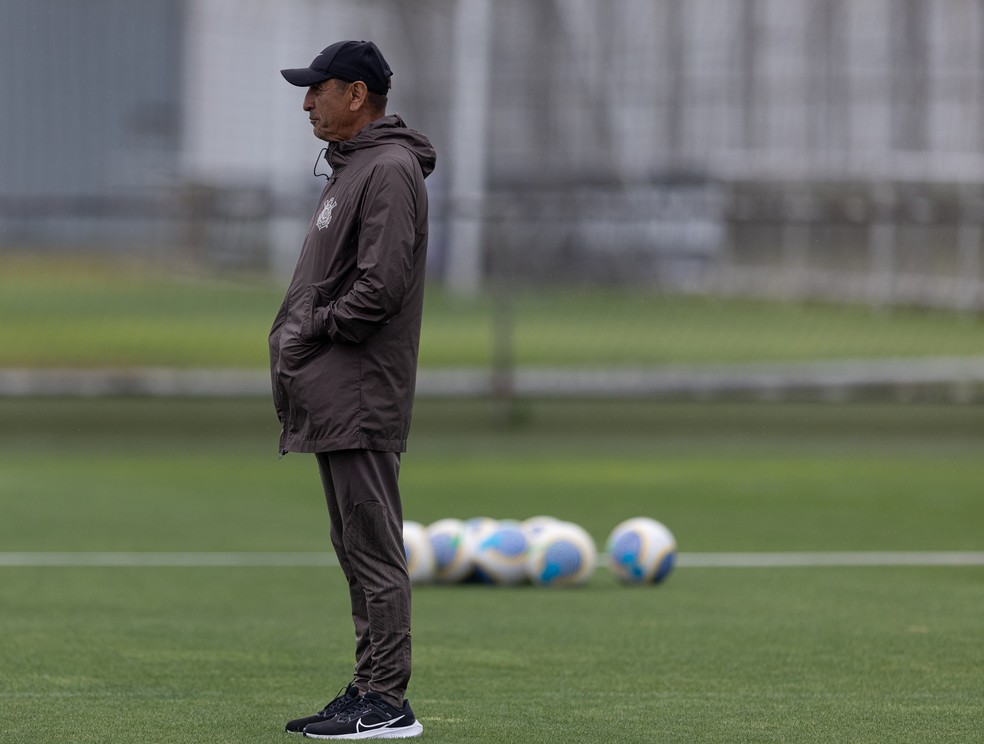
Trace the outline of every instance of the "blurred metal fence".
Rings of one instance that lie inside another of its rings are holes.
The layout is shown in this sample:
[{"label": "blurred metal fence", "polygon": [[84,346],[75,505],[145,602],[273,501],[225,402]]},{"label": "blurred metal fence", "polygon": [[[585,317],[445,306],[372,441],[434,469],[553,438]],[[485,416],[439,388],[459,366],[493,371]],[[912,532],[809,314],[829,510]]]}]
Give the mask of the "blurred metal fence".
[{"label": "blurred metal fence", "polygon": [[269,262],[271,221],[277,213],[270,190],[266,188],[218,188],[208,185],[189,183],[178,189],[163,189],[152,192],[136,192],[133,196],[89,194],[50,196],[0,197],[0,217],[4,247],[35,252],[84,252],[113,256],[150,257],[204,267],[233,267],[243,269],[266,269]]},{"label": "blurred metal fence", "polygon": [[[488,194],[482,226],[487,249],[483,272],[489,281],[553,287],[568,284],[625,285],[654,291],[860,303],[876,306],[910,305],[978,312],[984,307],[984,188],[975,184],[725,181],[685,174],[630,187],[517,185]],[[156,196],[116,197],[0,198],[7,245],[63,250],[69,247],[108,254],[156,256],[207,268],[268,269],[277,224],[302,225],[306,217],[292,204],[279,203],[268,188],[223,189],[191,183],[180,191]],[[440,277],[442,233],[437,225],[432,273]],[[444,203],[435,199],[436,212]]]},{"label": "blurred metal fence", "polygon": [[984,222],[984,192],[979,185],[922,183],[817,183],[801,184],[756,182],[732,184],[727,217],[729,225],[723,259],[705,274],[705,292],[789,299],[815,299],[885,306],[898,305],[937,307],[978,313],[984,306],[984,264],[981,227]]},{"label": "blurred metal fence", "polygon": [[[0,35],[0,62],[7,71],[0,84],[9,113],[0,123],[0,245],[143,251],[216,265],[287,266],[319,184],[305,177],[317,148],[303,122],[296,91],[286,89],[275,70],[305,61],[331,37],[374,37],[396,65],[392,105],[436,142],[440,166],[432,181],[433,273],[457,291],[472,291],[497,274],[543,282],[629,282],[658,290],[820,298],[884,304],[915,303],[978,311],[984,301],[981,232],[984,221],[984,0],[421,0],[410,7],[399,0],[285,0],[277,5],[257,0],[149,0],[122,13],[112,0],[91,0],[82,12],[69,0],[11,5]],[[57,130],[50,90],[74,113],[71,133]],[[150,47],[133,46],[150,28],[160,29]],[[66,134],[75,146],[51,146]]]}]

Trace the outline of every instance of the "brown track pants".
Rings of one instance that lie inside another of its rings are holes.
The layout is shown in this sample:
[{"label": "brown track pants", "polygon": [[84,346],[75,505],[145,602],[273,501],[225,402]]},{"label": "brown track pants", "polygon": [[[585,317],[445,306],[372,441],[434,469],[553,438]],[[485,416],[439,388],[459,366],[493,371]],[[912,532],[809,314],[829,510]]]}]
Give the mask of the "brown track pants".
[{"label": "brown track pants", "polygon": [[360,690],[377,692],[388,703],[398,708],[402,706],[411,671],[411,590],[402,535],[402,506],[398,485],[400,454],[365,450],[345,450],[316,454],[331,522],[330,538],[349,586],[356,641],[354,683]]}]

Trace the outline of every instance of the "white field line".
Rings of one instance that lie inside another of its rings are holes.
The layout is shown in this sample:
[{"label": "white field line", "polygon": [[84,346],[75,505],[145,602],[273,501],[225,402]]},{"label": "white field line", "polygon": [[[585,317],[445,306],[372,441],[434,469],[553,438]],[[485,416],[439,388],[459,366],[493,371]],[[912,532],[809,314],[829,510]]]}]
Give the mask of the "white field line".
[{"label": "white field line", "polygon": [[338,561],[334,553],[314,552],[0,552],[0,567],[181,567],[198,568],[221,567],[303,567],[338,566]]},{"label": "white field line", "polygon": [[[216,567],[333,567],[339,565],[333,553],[307,552],[0,552],[0,567],[122,567],[126,568],[159,567],[211,568]],[[796,552],[680,553],[676,564],[683,568],[753,568],[929,566],[984,566],[984,551],[968,552],[915,551],[911,552]],[[605,555],[600,555],[599,566],[606,567]]]},{"label": "white field line", "polygon": [[773,552],[758,553],[680,553],[677,565],[683,567],[730,568],[744,568],[841,567],[892,566],[984,566],[984,552],[931,552],[927,551],[893,552]]}]

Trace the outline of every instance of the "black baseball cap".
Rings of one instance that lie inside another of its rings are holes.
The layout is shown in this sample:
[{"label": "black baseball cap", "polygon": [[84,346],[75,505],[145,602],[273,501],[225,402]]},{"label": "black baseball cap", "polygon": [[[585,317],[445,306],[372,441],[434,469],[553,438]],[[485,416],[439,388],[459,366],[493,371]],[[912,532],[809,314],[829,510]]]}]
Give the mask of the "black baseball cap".
[{"label": "black baseball cap", "polygon": [[373,42],[348,40],[334,43],[324,49],[307,68],[282,69],[281,73],[288,82],[296,86],[306,87],[331,79],[338,79],[348,82],[363,81],[370,92],[386,96],[389,89],[392,72],[379,49]]}]

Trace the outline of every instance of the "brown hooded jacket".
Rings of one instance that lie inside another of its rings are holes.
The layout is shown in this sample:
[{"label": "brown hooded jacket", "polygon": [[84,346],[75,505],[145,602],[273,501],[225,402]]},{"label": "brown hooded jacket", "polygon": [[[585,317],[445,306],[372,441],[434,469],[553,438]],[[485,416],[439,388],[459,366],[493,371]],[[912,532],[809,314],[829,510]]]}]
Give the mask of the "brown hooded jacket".
[{"label": "brown hooded jacket", "polygon": [[351,449],[405,452],[413,403],[422,310],[428,229],[428,202],[424,180],[434,169],[436,155],[426,136],[408,128],[399,116],[390,115],[370,123],[351,139],[330,144],[326,158],[333,170],[314,213],[291,281],[269,336],[274,403],[283,428],[279,451],[320,452]]}]

